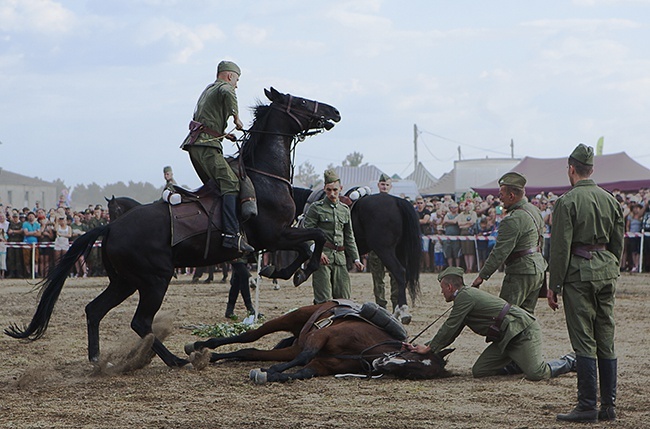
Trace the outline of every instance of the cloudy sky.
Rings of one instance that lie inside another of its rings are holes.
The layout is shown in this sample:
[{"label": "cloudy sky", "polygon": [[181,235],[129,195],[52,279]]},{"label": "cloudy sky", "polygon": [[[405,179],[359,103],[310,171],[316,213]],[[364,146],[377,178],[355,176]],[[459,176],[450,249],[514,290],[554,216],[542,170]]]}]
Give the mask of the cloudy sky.
[{"label": "cloudy sky", "polygon": [[[514,157],[565,157],[580,140],[593,145],[601,135],[605,137],[604,154],[623,151],[650,168],[650,0],[447,1],[309,0],[237,1],[195,0],[0,0],[0,168],[47,180],[61,179],[68,185],[125,181],[162,183],[162,166],[172,164],[178,182],[192,188],[200,185],[186,153],[177,148],[185,136],[198,94],[214,79],[216,65],[222,58],[236,61],[244,70],[237,92],[245,126],[252,120],[248,108],[263,98],[266,87],[335,105],[344,118],[333,130],[299,144],[295,163],[310,162],[320,173],[329,163],[337,165],[352,151],[362,152],[364,160],[390,174],[408,175],[413,169],[413,126],[420,128],[418,157],[436,178],[451,169],[460,152],[462,159],[510,157],[510,140],[514,141]],[[233,153],[235,148],[227,142],[224,152]]]}]

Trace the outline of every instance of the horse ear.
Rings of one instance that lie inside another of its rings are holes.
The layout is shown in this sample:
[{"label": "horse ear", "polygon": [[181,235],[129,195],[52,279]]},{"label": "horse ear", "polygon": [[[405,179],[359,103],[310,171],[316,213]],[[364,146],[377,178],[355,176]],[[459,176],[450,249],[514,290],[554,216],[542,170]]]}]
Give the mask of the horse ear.
[{"label": "horse ear", "polygon": [[[265,88],[264,91],[265,94],[267,98],[271,101],[273,101],[272,94],[273,93],[269,90]],[[272,87],[271,89],[273,89]]]},{"label": "horse ear", "polygon": [[[106,202],[110,202],[110,200],[108,198],[104,197],[106,201]],[[114,199],[114,196],[113,197]]]}]

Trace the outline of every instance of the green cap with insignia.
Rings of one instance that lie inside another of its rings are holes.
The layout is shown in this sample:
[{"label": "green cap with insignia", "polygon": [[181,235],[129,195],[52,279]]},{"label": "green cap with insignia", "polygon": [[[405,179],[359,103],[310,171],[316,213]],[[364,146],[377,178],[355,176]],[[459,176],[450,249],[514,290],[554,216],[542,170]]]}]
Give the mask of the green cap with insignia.
[{"label": "green cap with insignia", "polygon": [[383,172],[380,176],[378,181],[381,182],[387,182],[391,180],[391,177],[384,173]]},{"label": "green cap with insignia", "polygon": [[234,62],[230,61],[224,61],[226,60],[222,61],[218,64],[217,72],[220,73],[225,71],[234,72],[241,76],[241,71],[239,67]]},{"label": "green cap with insignia", "polygon": [[324,171],[324,184],[327,184],[339,181],[341,180],[334,169],[329,169]]},{"label": "green cap with insignia", "polygon": [[524,188],[527,182],[526,178],[522,174],[515,172],[508,172],[501,177],[498,182],[500,186],[507,185],[505,186],[510,186],[522,189]]},{"label": "green cap with insignia", "polygon": [[163,173],[171,173],[172,171],[172,167],[170,166],[165,166],[163,169]]},{"label": "green cap with insignia", "polygon": [[438,281],[440,281],[445,277],[452,275],[457,276],[463,278],[464,272],[463,268],[457,267],[449,267],[444,270],[438,275]]},{"label": "green cap with insignia", "polygon": [[593,148],[582,143],[580,143],[573,151],[570,156],[570,157],[583,164],[589,166],[593,166],[594,152]]}]

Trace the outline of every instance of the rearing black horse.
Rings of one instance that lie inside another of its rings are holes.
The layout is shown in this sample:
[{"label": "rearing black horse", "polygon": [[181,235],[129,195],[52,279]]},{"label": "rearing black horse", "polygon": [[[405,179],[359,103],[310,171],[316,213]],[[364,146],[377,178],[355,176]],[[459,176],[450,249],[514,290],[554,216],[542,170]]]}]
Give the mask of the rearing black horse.
[{"label": "rearing black horse", "polygon": [[[96,240],[102,237],[102,257],[110,282],[107,288],[85,307],[88,333],[88,356],[91,363],[99,360],[99,323],[107,313],[137,291],[139,295],[139,302],[131,324],[132,329],[142,338],[152,332],[152,321],[160,307],[176,267],[203,266],[231,260],[241,255],[234,250],[222,248],[220,234],[212,234],[209,250],[205,259],[206,233],[198,235],[171,247],[170,209],[167,203],[161,201],[135,207],[120,216],[115,222],[96,228],[77,238],[67,253],[43,280],[41,300],[30,324],[22,329],[13,325],[4,330],[7,335],[17,338],[40,338],[46,330],[54,307],[69,273],[78,258],[89,251]],[[295,271],[294,283],[301,283],[318,268],[325,237],[321,230],[290,228],[294,218],[295,207],[291,193],[291,153],[295,139],[311,130],[331,129],[341,118],[338,110],[329,105],[281,93],[272,88],[264,91],[272,104],[257,106],[249,136],[243,144],[240,155],[256,189],[259,215],[243,224],[249,243],[257,249],[279,250],[285,249],[298,251],[298,257],[289,267],[269,273],[274,277],[288,279]],[[159,339],[155,339],[152,349],[168,366],[181,367],[189,362],[170,352]],[[314,253],[310,252],[307,241],[315,241]],[[304,270],[298,268],[309,259]]]}]

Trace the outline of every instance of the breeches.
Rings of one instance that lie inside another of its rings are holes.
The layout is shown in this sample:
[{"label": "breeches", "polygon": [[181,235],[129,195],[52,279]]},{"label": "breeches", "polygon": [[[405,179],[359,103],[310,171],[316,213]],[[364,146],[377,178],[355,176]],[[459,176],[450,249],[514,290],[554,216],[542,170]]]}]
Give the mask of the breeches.
[{"label": "breeches", "polygon": [[312,283],[314,295],[314,303],[317,304],[325,302],[332,299],[350,299],[351,293],[349,274],[345,265],[321,265],[318,270],[313,273],[312,278]]},{"label": "breeches", "polygon": [[589,358],[612,359],[616,358],[614,347],[614,335],[615,329],[614,312],[616,279],[598,281],[567,283],[563,288],[564,307],[568,331],[571,343],[576,355]]},{"label": "breeches", "polygon": [[503,280],[501,291],[499,296],[511,304],[516,305],[532,314],[533,314],[538,300],[539,291],[542,285],[544,277],[544,272],[539,272],[535,274],[506,274]]},{"label": "breeches", "polygon": [[472,369],[473,376],[477,378],[481,377],[498,375],[496,374],[513,360],[518,365],[529,380],[536,381],[550,378],[551,372],[549,367],[542,357],[542,347],[541,330],[539,325],[536,321],[515,337],[511,339],[503,352],[501,351],[498,343],[493,343],[488,346],[479,357],[475,363]]},{"label": "breeches", "polygon": [[190,157],[192,164],[201,180],[205,184],[211,179],[215,180],[219,185],[222,195],[233,194],[238,194],[239,190],[239,180],[228,164],[224,159],[222,149],[218,147],[192,146],[189,150]]},{"label": "breeches", "polygon": [[[385,297],[385,284],[384,280],[385,274],[385,267],[374,251],[371,251],[368,255],[368,268],[372,275],[373,283],[373,291],[376,303],[385,309],[388,303]],[[398,285],[391,273],[390,278],[391,292],[390,297],[393,308],[398,305]]]}]

